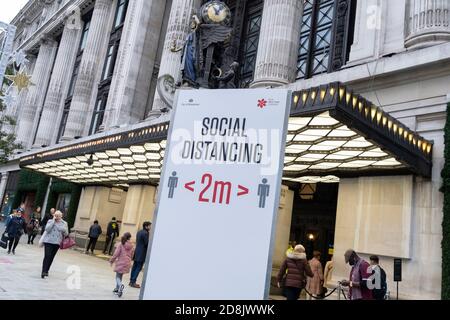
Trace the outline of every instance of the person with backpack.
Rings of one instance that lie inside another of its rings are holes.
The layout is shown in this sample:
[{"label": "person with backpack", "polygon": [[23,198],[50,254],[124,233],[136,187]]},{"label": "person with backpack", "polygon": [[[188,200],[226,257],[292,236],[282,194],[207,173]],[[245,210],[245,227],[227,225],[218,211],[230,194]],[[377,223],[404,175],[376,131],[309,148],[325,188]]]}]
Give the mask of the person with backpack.
[{"label": "person with backpack", "polygon": [[39,232],[39,230],[40,224],[38,219],[34,217],[32,217],[26,228],[28,236],[28,240],[27,244],[32,245],[34,244],[34,240],[38,234]]},{"label": "person with backpack", "polygon": [[119,236],[119,226],[117,222],[115,217],[114,216],[107,226],[106,240],[104,249],[103,253],[111,255],[114,247],[114,244],[115,238]]},{"label": "person with backpack", "polygon": [[298,300],[300,296],[301,292],[305,287],[307,282],[307,277],[313,277],[314,275],[309,264],[308,265],[307,257],[305,252],[305,248],[301,245],[297,245],[292,253],[288,253],[286,258],[281,267],[277,277],[278,283],[279,288],[283,286],[286,296],[287,300],[294,301]]},{"label": "person with backpack", "polygon": [[120,242],[116,248],[113,256],[110,260],[111,267],[115,263],[114,272],[116,272],[116,286],[113,292],[118,295],[119,299],[122,296],[124,288],[122,281],[123,279],[123,275],[129,273],[131,269],[132,259],[134,252],[134,248],[131,242],[131,234],[127,231],[122,237]]},{"label": "person with backpack", "polygon": [[359,257],[353,249],[349,249],[344,253],[345,262],[349,264],[352,268],[351,269],[349,280],[345,280],[341,281],[342,286],[350,288],[349,292],[349,296],[350,300],[373,300],[372,291],[368,285],[368,281],[370,281],[371,273],[371,268],[368,262]]},{"label": "person with backpack", "polygon": [[370,260],[370,264],[372,268],[373,285],[374,289],[372,291],[373,298],[376,300],[385,300],[386,295],[387,291],[387,280],[386,273],[383,268],[379,265],[379,257],[375,255],[374,255],[369,258]]}]

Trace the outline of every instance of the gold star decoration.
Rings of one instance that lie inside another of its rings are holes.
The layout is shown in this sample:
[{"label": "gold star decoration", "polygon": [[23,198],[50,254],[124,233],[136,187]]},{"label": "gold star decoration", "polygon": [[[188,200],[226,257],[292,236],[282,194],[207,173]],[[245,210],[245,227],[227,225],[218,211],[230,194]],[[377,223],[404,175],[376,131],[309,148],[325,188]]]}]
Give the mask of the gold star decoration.
[{"label": "gold star decoration", "polygon": [[16,86],[18,90],[19,94],[23,89],[26,89],[33,84],[31,81],[31,76],[24,72],[24,71],[20,71],[15,75],[5,75],[5,77],[9,80],[13,82],[12,86]]}]

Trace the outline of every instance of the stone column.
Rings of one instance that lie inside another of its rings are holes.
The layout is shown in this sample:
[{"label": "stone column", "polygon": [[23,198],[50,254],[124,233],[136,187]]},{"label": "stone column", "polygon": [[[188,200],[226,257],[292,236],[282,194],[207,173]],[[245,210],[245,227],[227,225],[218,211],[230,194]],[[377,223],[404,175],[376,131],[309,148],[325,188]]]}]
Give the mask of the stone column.
[{"label": "stone column", "polygon": [[299,38],[301,22],[301,18],[303,10],[303,1],[293,0],[265,0],[260,35],[257,58],[255,68],[255,77],[251,87],[264,87],[284,85],[295,81],[297,70],[297,60],[299,44]]},{"label": "stone column", "polygon": [[26,149],[30,148],[34,137],[38,119],[43,105],[49,82],[57,49],[58,43],[52,39],[45,37],[41,40],[41,44],[35,65],[31,81],[33,85],[28,88],[29,92],[24,106],[20,112],[17,134],[17,141],[21,142]]},{"label": "stone column", "polygon": [[[158,78],[159,77],[166,74],[172,75],[177,83],[180,76],[181,56],[183,52],[172,52],[171,49],[175,41],[176,41],[178,47],[184,44],[187,36],[190,31],[190,25],[193,9],[199,9],[201,2],[200,0],[173,0],[165,40]],[[165,104],[156,91],[152,109],[153,110],[159,110],[165,107]]]},{"label": "stone column", "polygon": [[85,128],[87,122],[89,118],[89,108],[92,96],[94,91],[94,87],[99,69],[103,67],[103,63],[105,58],[102,54],[109,38],[108,36],[111,30],[109,20],[113,0],[96,0],[87,39],[86,45],[80,65],[78,77],[76,82],[66,128],[62,140],[69,141],[77,137],[81,137]]},{"label": "stone column", "polygon": [[113,127],[118,127],[124,124],[130,124],[138,122],[144,119],[147,102],[150,89],[150,84],[158,50],[158,44],[161,32],[166,4],[166,0],[130,0],[119,50],[108,100],[108,105],[106,110],[102,129]]},{"label": "stone column", "polygon": [[407,29],[405,42],[405,46],[408,48],[414,47],[415,48],[425,47],[445,42],[450,41],[450,21],[449,12],[450,4],[448,0],[407,0]]},{"label": "stone column", "polygon": [[64,100],[67,94],[68,87],[71,77],[77,53],[73,44],[79,43],[79,39],[81,34],[81,30],[79,25],[73,23],[73,21],[79,21],[79,11],[75,11],[73,15],[68,16],[65,20],[65,25],[55,63],[41,119],[38,129],[34,147],[39,147],[52,144],[52,138],[56,130],[58,132],[59,115],[64,107]]},{"label": "stone column", "polygon": [[[0,189],[0,201],[2,201],[3,201],[4,195],[5,195],[6,187],[9,175],[9,172],[3,172],[2,174],[1,172]],[[3,204],[0,202],[0,206]]]},{"label": "stone column", "polygon": [[140,230],[142,229],[143,222],[148,221],[152,222],[154,213],[156,206],[156,199],[155,194],[157,191],[155,187],[142,185],[135,185],[128,188],[124,210],[123,212],[121,233],[130,232],[133,236]]}]

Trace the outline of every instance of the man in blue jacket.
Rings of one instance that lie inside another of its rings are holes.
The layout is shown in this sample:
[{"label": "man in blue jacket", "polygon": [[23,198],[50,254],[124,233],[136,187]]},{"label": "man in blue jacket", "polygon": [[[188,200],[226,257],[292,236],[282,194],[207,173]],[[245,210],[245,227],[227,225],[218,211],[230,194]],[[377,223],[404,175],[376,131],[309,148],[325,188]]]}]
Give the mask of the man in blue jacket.
[{"label": "man in blue jacket", "polygon": [[140,272],[141,271],[146,260],[147,251],[149,239],[149,233],[151,226],[151,222],[143,222],[143,229],[138,232],[136,236],[136,247],[134,257],[134,261],[131,273],[130,282],[129,286],[135,288],[140,288],[140,285],[136,283],[138,277]]},{"label": "man in blue jacket", "polygon": [[102,234],[102,229],[97,220],[95,220],[93,225],[90,227],[88,236],[89,240],[89,242],[85,253],[88,254],[90,250],[93,255],[96,247],[96,244],[100,235]]}]

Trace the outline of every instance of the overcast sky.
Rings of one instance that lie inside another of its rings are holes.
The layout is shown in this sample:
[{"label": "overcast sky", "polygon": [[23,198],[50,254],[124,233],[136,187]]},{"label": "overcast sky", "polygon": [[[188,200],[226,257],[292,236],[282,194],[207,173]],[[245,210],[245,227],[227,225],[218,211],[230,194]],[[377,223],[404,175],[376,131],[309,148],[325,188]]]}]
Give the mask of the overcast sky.
[{"label": "overcast sky", "polygon": [[0,0],[0,21],[8,23],[15,17],[20,10],[20,9],[24,7],[28,0]]}]

